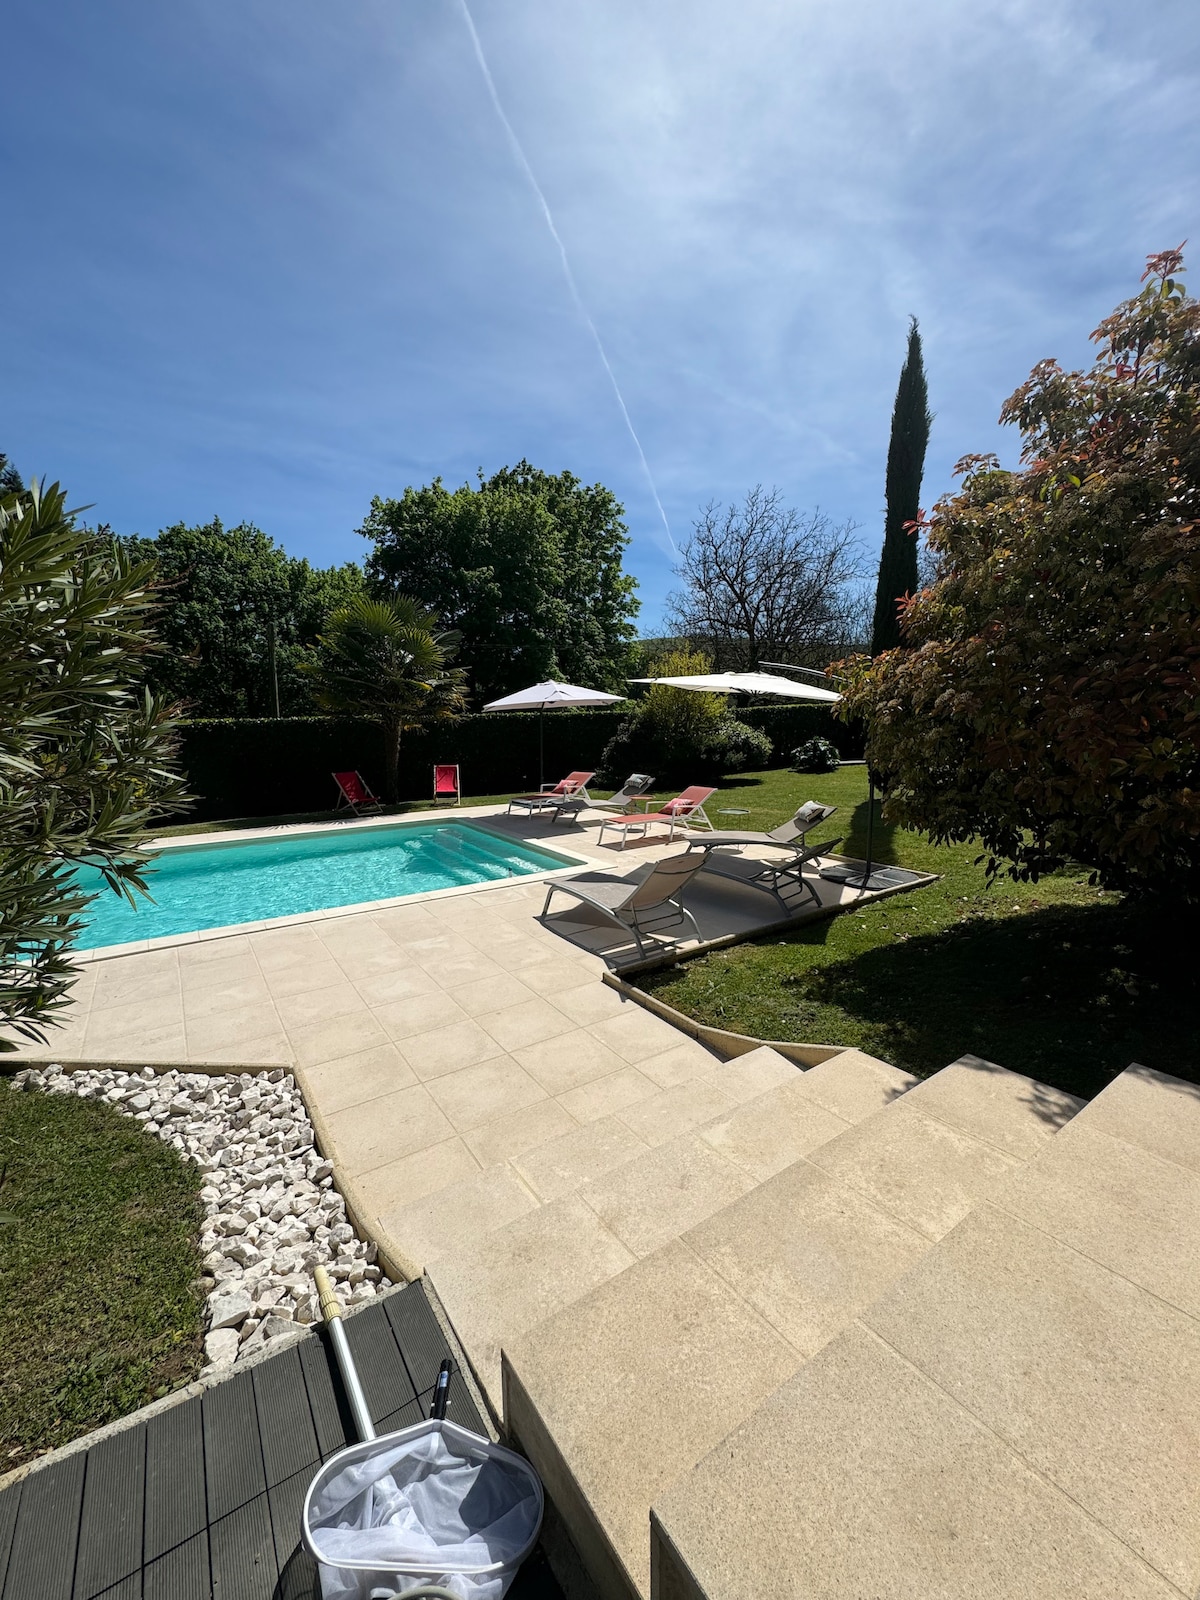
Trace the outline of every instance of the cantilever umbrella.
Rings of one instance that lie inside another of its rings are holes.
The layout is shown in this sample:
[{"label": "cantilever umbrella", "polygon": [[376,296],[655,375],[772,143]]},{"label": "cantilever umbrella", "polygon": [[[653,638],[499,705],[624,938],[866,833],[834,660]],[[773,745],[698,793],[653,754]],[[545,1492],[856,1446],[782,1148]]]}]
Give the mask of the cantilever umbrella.
[{"label": "cantilever umbrella", "polygon": [[[761,672],[732,672],[686,676],[630,679],[629,682],[655,684],[701,692],[724,693],[771,694],[782,698],[833,703],[841,700],[841,693]],[[869,773],[870,788],[869,798],[867,858],[864,866],[831,867],[821,871],[821,877],[864,891],[892,886],[885,873],[873,873],[874,783]]]},{"label": "cantilever umbrella", "polygon": [[558,682],[553,680],[548,680],[488,703],[483,707],[487,711],[539,711],[539,785],[544,781],[544,713],[546,709],[561,709],[595,707],[620,703],[624,696]]}]

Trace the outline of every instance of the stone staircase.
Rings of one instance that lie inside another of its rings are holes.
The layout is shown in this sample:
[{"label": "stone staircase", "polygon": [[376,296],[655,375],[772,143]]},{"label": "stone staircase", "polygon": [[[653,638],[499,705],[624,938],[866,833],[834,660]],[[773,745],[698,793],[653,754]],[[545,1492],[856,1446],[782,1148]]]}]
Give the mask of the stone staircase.
[{"label": "stone staircase", "polygon": [[542,1204],[509,1221],[500,1215],[473,1229],[465,1242],[427,1264],[427,1274],[468,1354],[497,1419],[505,1414],[500,1349],[656,1253],[704,1220],[730,1207],[819,1146],[833,1142],[911,1088],[916,1079],[857,1051],[847,1051],[804,1073],[771,1049],[762,1048],[712,1067],[710,1078],[687,1080],[616,1115],[585,1124],[528,1152],[511,1164]]},{"label": "stone staircase", "polygon": [[886,1065],[849,1051],[604,1174],[432,1267],[433,1282],[515,1440],[537,1465],[547,1489],[549,1548],[568,1593],[624,1600],[731,1600],[777,1594],[812,1600],[1178,1600],[1196,1595],[1200,1568],[1200,1089],[1133,1067],[1089,1105],[972,1057],[916,1086]]}]

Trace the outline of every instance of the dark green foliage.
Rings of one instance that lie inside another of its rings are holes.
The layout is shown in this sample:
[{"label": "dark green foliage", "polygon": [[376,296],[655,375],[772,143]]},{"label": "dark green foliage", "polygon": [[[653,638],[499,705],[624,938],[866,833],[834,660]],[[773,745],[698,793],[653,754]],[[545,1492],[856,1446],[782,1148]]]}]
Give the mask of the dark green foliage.
[{"label": "dark green foliage", "polygon": [[[153,639],[154,567],[108,539],[77,527],[57,484],[44,490],[35,484],[28,492],[0,497],[0,1031],[41,1039],[75,972],[69,956],[85,900],[72,890],[72,867],[82,859],[101,869],[114,892],[142,890],[140,841],[153,817],[180,807],[184,786],[175,769],[176,730],[168,704],[138,686]],[[14,1048],[11,1040],[0,1038],[0,1050]]]},{"label": "dark green foliage", "polygon": [[439,631],[435,617],[406,595],[377,600],[361,595],[331,613],[309,659],[302,665],[320,708],[335,715],[363,716],[378,723],[382,734],[383,795],[392,804],[398,797],[398,769],[402,736],[459,715],[465,704],[464,672],[450,664],[458,642],[456,634]]},{"label": "dark green foliage", "polygon": [[462,636],[458,659],[467,671],[476,704],[550,677],[622,693],[631,662],[632,620],[637,611],[634,580],[621,570],[622,553],[628,541],[621,506],[603,485],[585,486],[568,471],[553,477],[523,462],[451,492],[437,479],[425,488],[407,488],[399,499],[374,499],[361,532],[375,544],[366,566],[371,580],[382,592],[411,594]]},{"label": "dark green foliage", "polygon": [[616,784],[630,771],[651,772],[660,788],[664,783],[682,785],[764,766],[772,759],[771,740],[766,734],[728,714],[717,718],[697,734],[674,728],[670,723],[647,720],[635,714],[625,720],[603,751],[601,770]]},{"label": "dark green foliage", "polygon": [[24,488],[24,482],[15,465],[8,456],[0,451],[0,496],[12,493],[20,493]]},{"label": "dark green foliage", "polygon": [[306,651],[315,641],[328,613],[364,590],[363,574],[355,564],[323,570],[289,556],[267,535],[248,523],[227,529],[216,519],[203,526],[173,525],[152,538],[133,537],[123,541],[135,555],[157,559],[163,593],[163,607],[157,627],[164,648],[149,667],[149,682],[198,716],[270,716],[274,710],[276,677],[281,715],[297,715],[316,710],[310,687],[299,668]]},{"label": "dark green foliage", "polygon": [[792,752],[791,770],[800,773],[836,771],[840,764],[840,758],[837,750],[829,740],[818,736],[808,740]]},{"label": "dark green foliage", "polygon": [[904,596],[914,594],[918,586],[918,539],[916,529],[905,527],[918,519],[921,483],[932,418],[928,408],[928,396],[917,319],[910,322],[907,350],[894,405],[886,473],[886,508],[884,541],[880,562],[873,627],[872,655],[897,647],[902,643],[897,602]]},{"label": "dark green foliage", "polygon": [[202,1363],[202,1270],[198,1244],[203,1216],[198,1169],[131,1119],[106,1105],[70,1096],[25,1092],[0,1079],[0,1158],[3,1210],[17,1220],[0,1228],[0,1464],[4,1470],[104,1425],[195,1377]]}]

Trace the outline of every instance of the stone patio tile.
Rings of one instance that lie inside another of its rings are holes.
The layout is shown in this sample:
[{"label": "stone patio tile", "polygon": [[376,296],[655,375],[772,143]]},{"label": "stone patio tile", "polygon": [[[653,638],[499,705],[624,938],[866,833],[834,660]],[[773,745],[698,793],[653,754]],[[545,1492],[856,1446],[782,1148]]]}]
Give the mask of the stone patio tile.
[{"label": "stone patio tile", "polygon": [[[556,979],[562,987],[577,986],[579,981],[579,969],[577,964],[569,960],[557,940],[554,946],[547,945],[542,939],[531,937],[527,942],[519,943],[515,941],[497,947],[494,953],[494,960],[506,970],[521,973],[523,981],[530,982],[524,975],[529,969],[542,967],[559,969],[562,978]],[[550,992],[546,988],[533,984],[542,992]]]},{"label": "stone patio tile", "polygon": [[417,1078],[397,1047],[391,1043],[356,1054],[306,1068],[305,1080],[326,1114],[358,1104],[395,1090],[416,1085]]},{"label": "stone patio tile", "polygon": [[429,973],[415,964],[406,964],[393,951],[389,970],[354,977],[352,981],[359,994],[368,1005],[376,1006],[438,992],[438,985]]},{"label": "stone patio tile", "polygon": [[620,1015],[634,1003],[622,999],[620,993],[599,981],[589,981],[580,985],[556,992],[551,997],[556,1007],[580,1025],[587,1025],[603,1019]]},{"label": "stone patio tile", "polygon": [[119,1041],[124,1034],[134,1035],[151,1030],[173,1029],[182,1033],[183,1027],[182,999],[177,991],[174,995],[125,1001],[117,1005],[104,1006],[93,1003],[89,1011],[87,1027],[90,1034]]},{"label": "stone patio tile", "polygon": [[266,1035],[253,1039],[240,1039],[228,1044],[205,1043],[203,1049],[197,1047],[188,1033],[188,1054],[192,1060],[203,1060],[207,1064],[237,1067],[252,1071],[279,1065],[290,1066],[294,1064],[290,1042],[282,1031],[273,1035]]},{"label": "stone patio tile", "polygon": [[[638,1062],[639,1070],[649,1078],[661,1089],[671,1088],[683,1083],[712,1077],[719,1072],[722,1062],[703,1046],[676,1033],[678,1042],[665,1052]],[[720,1078],[715,1079],[720,1085]]]},{"label": "stone patio tile", "polygon": [[1047,1155],[1001,1184],[994,1193],[993,1203],[1200,1319],[1200,1174],[1095,1128],[1082,1117],[1059,1134]]},{"label": "stone patio tile", "polygon": [[431,975],[442,989],[449,990],[468,984],[490,979],[502,979],[505,975],[505,969],[480,951],[468,946],[467,952],[436,959],[426,963]]},{"label": "stone patio tile", "polygon": [[842,1330],[932,1247],[929,1240],[807,1162],[800,1159],[683,1235],[685,1242],[732,1286],[806,1359]]},{"label": "stone patio tile", "polygon": [[[222,989],[239,981],[256,970],[254,961],[250,957],[224,954],[218,958],[207,958],[194,963],[190,958],[192,951],[198,949],[200,945],[183,945],[168,953],[176,957],[180,981],[184,991],[196,991],[206,989]],[[157,952],[147,952],[139,961],[151,958]]]},{"label": "stone patio tile", "polygon": [[575,1197],[566,1197],[521,1216],[472,1247],[437,1260],[429,1270],[432,1283],[498,1416],[502,1413],[501,1345],[565,1308],[633,1263],[635,1257],[607,1230],[591,1210]]},{"label": "stone patio tile", "polygon": [[428,1084],[429,1092],[460,1134],[478,1128],[514,1109],[531,1106],[536,1102],[548,1098],[543,1089],[508,1056],[500,1056],[430,1080]]},{"label": "stone patio tile", "polygon": [[[702,1593],[710,1600],[744,1600],[747,1595],[787,1595],[822,1600],[864,1596],[864,1574],[869,1574],[871,1600],[1178,1600],[1178,1594],[945,1394],[864,1329],[854,1327],[821,1351],[700,1463],[655,1501],[654,1561],[662,1594]],[[684,1587],[671,1585],[672,1551],[677,1551],[692,1575]]]},{"label": "stone patio tile", "polygon": [[416,1085],[397,1090],[331,1113],[325,1119],[336,1148],[332,1158],[352,1173],[359,1174],[394,1161],[403,1156],[452,1138],[456,1131],[423,1085]]},{"label": "stone patio tile", "polygon": [[[498,1117],[464,1135],[470,1149],[483,1168],[517,1157],[577,1127],[571,1116],[557,1100],[547,1097]],[[437,1083],[449,1080],[433,1080]]]},{"label": "stone patio tile", "polygon": [[277,1000],[289,996],[338,987],[347,981],[343,969],[319,946],[306,957],[288,965],[262,969],[271,993]]},{"label": "stone patio tile", "polygon": [[83,1058],[108,1061],[151,1062],[186,1060],[186,1041],[182,1020],[147,1021],[139,1025],[104,1023],[102,1019],[112,1018],[113,1012],[93,1014],[85,1028]]},{"label": "stone patio tile", "polygon": [[455,1136],[386,1163],[358,1176],[359,1190],[367,1207],[378,1221],[385,1215],[478,1173],[481,1168],[462,1138]]},{"label": "stone patio tile", "polygon": [[1193,1469],[1200,1443],[1200,1323],[1146,1291],[1009,1215],[984,1205],[862,1317],[865,1323],[1154,1567],[1189,1596],[1200,1582],[1200,1499]]},{"label": "stone patio tile", "polygon": [[388,908],[370,913],[371,921],[394,942],[436,932],[437,923],[424,904]]},{"label": "stone patio tile", "polygon": [[373,945],[331,952],[346,978],[360,988],[371,980],[406,971],[417,973],[422,970],[407,960],[404,954],[382,930],[378,930]]},{"label": "stone patio tile", "polygon": [[623,1243],[639,1257],[649,1254],[749,1191],[755,1181],[692,1133],[648,1151],[579,1189],[580,1196]]},{"label": "stone patio tile", "polygon": [[509,1365],[505,1388],[507,1422],[531,1456],[555,1505],[575,1506],[585,1496],[596,1520],[572,1521],[572,1530],[603,1528],[599,1551],[580,1550],[602,1593],[649,1592],[648,1509],[654,1500],[795,1370],[796,1354],[737,1296],[685,1247],[676,1243],[635,1264],[504,1346]]},{"label": "stone patio tile", "polygon": [[287,1045],[287,1037],[271,1005],[263,1002],[252,1003],[185,1017],[185,1029],[189,1054],[205,1060],[210,1050],[226,1050],[255,1042],[269,1040],[283,1050]]},{"label": "stone patio tile", "polygon": [[791,1165],[813,1149],[845,1132],[850,1124],[807,1097],[798,1073],[794,1082],[783,1084],[700,1129],[701,1137],[717,1151],[762,1182]]},{"label": "stone patio tile", "polygon": [[539,1043],[514,1050],[513,1054],[523,1067],[551,1094],[558,1095],[616,1071],[625,1064],[620,1056],[592,1036],[589,1030],[578,1029]]},{"label": "stone patio tile", "polygon": [[730,1111],[738,1102],[713,1082],[695,1080],[658,1093],[623,1110],[620,1114],[623,1121],[649,1145],[657,1145]]},{"label": "stone patio tile", "polygon": [[679,1044],[681,1035],[672,1025],[640,1006],[634,1004],[613,1017],[588,1024],[593,1036],[607,1044],[631,1064],[638,1065],[654,1056],[661,1056]]},{"label": "stone patio tile", "polygon": [[658,1086],[637,1068],[628,1066],[606,1076],[581,1085],[558,1096],[559,1100],[577,1122],[586,1123],[611,1115],[648,1098],[658,1092]]},{"label": "stone patio tile", "polygon": [[907,1104],[921,1112],[995,1146],[1020,1159],[1029,1160],[1078,1112],[1084,1102],[1046,1085],[974,1056],[965,1056],[907,1092]]},{"label": "stone patio tile", "polygon": [[466,1021],[466,1015],[448,994],[435,987],[429,992],[391,1000],[373,1007],[373,1013],[391,1037],[401,1041],[414,1036]]},{"label": "stone patio tile", "polygon": [[306,1028],[287,1029],[297,1063],[305,1066],[355,1055],[390,1042],[388,1035],[370,1011],[364,1007],[358,1011],[331,1018]]},{"label": "stone patio tile", "polygon": [[750,1101],[777,1087],[799,1084],[802,1080],[802,1073],[791,1061],[768,1048],[760,1048],[723,1062],[711,1057],[706,1075],[715,1084],[740,1103]]},{"label": "stone patio tile", "polygon": [[1200,1087],[1140,1065],[1130,1066],[1087,1106],[1084,1115],[1090,1128],[1111,1134],[1200,1173]]},{"label": "stone patio tile", "polygon": [[453,962],[477,962],[481,954],[471,945],[452,931],[435,926],[433,931],[415,938],[399,941],[399,947],[409,959],[429,969],[436,978],[438,971],[446,968]]},{"label": "stone patio tile", "polygon": [[513,1165],[532,1190],[544,1201],[550,1201],[575,1190],[645,1152],[649,1148],[614,1115],[571,1127],[560,1135],[514,1158]]},{"label": "stone patio tile", "polygon": [[857,1050],[844,1050],[816,1066],[805,1070],[804,1079],[811,1097],[854,1124],[886,1107],[920,1081],[916,1077]]},{"label": "stone patio tile", "polygon": [[183,1015],[189,1019],[256,1004],[278,1024],[275,1007],[266,980],[251,962],[242,978],[223,987],[182,990]]},{"label": "stone patio tile", "polygon": [[499,977],[487,978],[451,987],[447,991],[467,1014],[474,1017],[508,1008],[513,1005],[539,998],[510,974],[506,973]]},{"label": "stone patio tile", "polygon": [[206,938],[193,943],[177,947],[176,954],[184,958],[190,967],[199,967],[210,961],[223,960],[234,957],[253,963],[255,959],[250,935],[228,935],[218,938]]},{"label": "stone patio tile", "polygon": [[[177,962],[160,960],[144,971],[128,958],[95,963],[95,975],[88,987],[90,1003],[100,1009],[107,1009],[124,1004],[179,997],[181,990],[181,980]],[[174,950],[160,954],[175,957]],[[156,952],[148,952],[144,958],[148,960]]]},{"label": "stone patio tile", "polygon": [[376,951],[380,946],[382,931],[369,914],[356,913],[343,911],[340,915],[331,916],[320,920],[314,924],[319,939],[336,959],[343,953],[348,956]]},{"label": "stone patio tile", "polygon": [[402,1046],[403,1052],[419,1079],[425,1081],[454,1072],[504,1053],[496,1041],[472,1020],[465,1020],[404,1039]]},{"label": "stone patio tile", "polygon": [[461,1250],[538,1206],[536,1201],[507,1165],[491,1167],[459,1180],[438,1191],[381,1215],[381,1225],[413,1262],[426,1266],[449,1252]]},{"label": "stone patio tile", "polygon": [[302,1031],[323,1022],[363,1010],[363,1001],[355,987],[343,978],[340,982],[326,987],[315,987],[288,995],[275,995],[275,1004],[282,1022],[289,1033]]},{"label": "stone patio tile", "polygon": [[261,931],[248,936],[251,952],[264,972],[282,971],[308,959],[333,962],[331,957],[316,935],[315,924],[298,926],[293,925],[278,929]]},{"label": "stone patio tile", "polygon": [[940,1239],[992,1190],[996,1183],[1017,1168],[1018,1163],[991,1146],[910,1110],[901,1102],[864,1120],[834,1140],[815,1148],[806,1158],[860,1192],[931,1239]]},{"label": "stone patio tile", "polygon": [[479,1015],[477,1021],[507,1050],[540,1042],[574,1031],[575,1024],[541,997],[534,996],[529,999],[493,1012]]}]

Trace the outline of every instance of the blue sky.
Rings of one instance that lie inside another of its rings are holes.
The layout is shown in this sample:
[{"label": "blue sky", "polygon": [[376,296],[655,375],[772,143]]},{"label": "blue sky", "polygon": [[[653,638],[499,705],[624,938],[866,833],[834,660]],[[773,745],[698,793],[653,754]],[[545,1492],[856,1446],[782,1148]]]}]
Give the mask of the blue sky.
[{"label": "blue sky", "polygon": [[[441,475],[452,484],[520,458],[610,485],[625,503],[649,633],[671,582],[671,552],[649,483],[539,207],[486,91],[460,0],[104,0],[8,0],[0,126],[7,214],[0,445],[25,473],[56,477],[119,531],[149,533],[175,520],[253,520],[293,552],[324,564],[363,556],[356,529],[371,498]],[[776,484],[793,503],[859,522],[865,561],[878,551],[888,423],[909,312],[920,316],[935,419],[923,499],[931,504],[965,451],[1015,446],[994,424],[999,405],[1041,356],[1086,361],[1088,330],[1136,285],[1145,253],[1200,237],[1200,30],[1194,0],[863,0],[855,7],[795,0],[469,0],[500,99],[547,200],[677,540],[701,503]]]}]

